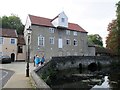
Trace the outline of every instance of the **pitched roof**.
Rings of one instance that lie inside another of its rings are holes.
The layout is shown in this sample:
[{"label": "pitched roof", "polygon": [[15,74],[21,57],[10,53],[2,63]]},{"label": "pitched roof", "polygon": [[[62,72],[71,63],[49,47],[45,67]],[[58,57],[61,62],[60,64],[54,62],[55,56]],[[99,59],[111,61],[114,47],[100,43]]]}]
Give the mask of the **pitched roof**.
[{"label": "pitched roof", "polygon": [[50,26],[51,27],[52,26],[53,27],[52,23],[50,21],[52,20],[47,18],[35,16],[31,15],[29,15],[30,19],[32,24],[45,26]]},{"label": "pitched roof", "polygon": [[18,37],[17,33],[15,29],[10,29],[0,28],[0,36],[4,37],[17,38]]},{"label": "pitched roof", "polygon": [[25,40],[23,35],[18,35],[18,45],[25,45]]},{"label": "pitched roof", "polygon": [[[51,22],[53,19],[46,18],[32,15],[29,15],[30,19],[32,24],[35,25],[45,26],[54,27]],[[86,32],[87,33],[84,29],[77,24],[73,23],[68,23],[68,28],[69,30],[73,30],[82,32]]]}]

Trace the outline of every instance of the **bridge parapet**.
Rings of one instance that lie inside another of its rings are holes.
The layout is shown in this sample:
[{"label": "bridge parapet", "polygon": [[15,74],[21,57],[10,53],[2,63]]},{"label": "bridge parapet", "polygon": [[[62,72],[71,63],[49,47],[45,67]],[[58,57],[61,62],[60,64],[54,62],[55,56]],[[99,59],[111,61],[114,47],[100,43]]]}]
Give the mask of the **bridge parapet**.
[{"label": "bridge parapet", "polygon": [[61,70],[63,69],[72,68],[79,67],[79,64],[81,64],[85,67],[86,67],[92,63],[97,63],[95,64],[99,63],[101,63],[99,64],[106,66],[104,65],[109,65],[113,59],[111,57],[107,56],[67,56],[63,57],[53,57],[52,60],[56,65],[56,69],[57,68]]}]

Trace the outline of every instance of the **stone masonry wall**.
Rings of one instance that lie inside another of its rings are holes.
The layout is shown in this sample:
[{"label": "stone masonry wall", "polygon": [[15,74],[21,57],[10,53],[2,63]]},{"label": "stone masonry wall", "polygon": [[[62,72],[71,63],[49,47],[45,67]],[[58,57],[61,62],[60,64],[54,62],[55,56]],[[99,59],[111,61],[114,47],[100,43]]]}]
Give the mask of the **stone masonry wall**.
[{"label": "stone masonry wall", "polygon": [[78,68],[80,63],[81,64],[82,64],[83,67],[86,67],[92,63],[96,63],[97,65],[98,61],[102,66],[110,65],[111,62],[117,60],[117,58],[113,58],[106,56],[67,56],[63,57],[53,57],[49,62],[45,64],[45,66],[38,69],[37,72],[40,76],[42,72],[43,73],[47,74],[51,73],[53,69],[56,70],[60,70],[72,68]]},{"label": "stone masonry wall", "polygon": [[98,56],[100,57],[96,56],[68,56],[66,57],[53,57],[51,61],[55,63],[56,64],[56,68],[60,70],[64,69],[73,68],[78,68],[80,63],[81,64],[82,64],[83,67],[86,67],[92,63],[96,63],[97,65],[98,61],[101,65],[109,65],[112,60],[112,58],[105,56]]}]

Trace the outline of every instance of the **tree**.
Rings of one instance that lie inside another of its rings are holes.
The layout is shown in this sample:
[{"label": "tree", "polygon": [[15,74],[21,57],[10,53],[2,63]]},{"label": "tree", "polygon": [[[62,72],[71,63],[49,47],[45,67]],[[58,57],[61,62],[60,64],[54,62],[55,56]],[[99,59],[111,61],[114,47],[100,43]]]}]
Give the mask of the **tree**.
[{"label": "tree", "polygon": [[117,42],[118,44],[117,51],[118,49],[117,54],[118,55],[120,56],[120,1],[116,4],[117,8],[116,12],[117,20],[117,32],[116,30],[117,34]]},{"label": "tree", "polygon": [[88,40],[89,42],[94,44],[95,45],[102,47],[103,47],[103,42],[101,36],[97,34],[90,34],[92,35],[88,35]]},{"label": "tree", "polygon": [[23,34],[24,26],[21,21],[19,17],[14,15],[12,15],[8,17],[7,16],[3,16],[2,19],[2,28],[5,28],[16,29],[18,34]]},{"label": "tree", "polygon": [[112,54],[116,55],[120,55],[120,1],[116,4],[117,8],[116,13],[117,19],[111,21],[113,22],[109,23],[107,31],[108,29],[109,32],[108,36],[106,40],[106,45],[107,49],[109,49]]},{"label": "tree", "polygon": [[109,49],[109,50],[112,54],[117,55],[118,47],[118,45],[117,36],[118,38],[117,33],[117,20],[113,20],[111,21],[113,22],[109,23],[107,31],[108,30],[109,31],[108,38],[107,36],[106,43],[106,48]]},{"label": "tree", "polygon": [[7,16],[3,16],[2,19],[2,28],[10,28],[9,25],[8,17]]}]

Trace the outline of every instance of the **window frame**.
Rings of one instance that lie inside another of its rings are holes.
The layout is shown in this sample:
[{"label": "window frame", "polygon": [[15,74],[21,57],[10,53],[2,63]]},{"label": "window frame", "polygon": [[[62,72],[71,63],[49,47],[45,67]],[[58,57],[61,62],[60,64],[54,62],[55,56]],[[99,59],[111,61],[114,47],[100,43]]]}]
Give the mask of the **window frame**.
[{"label": "window frame", "polygon": [[54,37],[50,37],[49,40],[50,44],[54,44]]},{"label": "window frame", "polygon": [[[10,40],[10,44],[16,44],[15,38],[11,38]],[[14,40],[14,41],[13,42],[13,40]]]},{"label": "window frame", "polygon": [[74,39],[73,45],[76,46],[78,46],[78,43],[77,39]]},{"label": "window frame", "polygon": [[49,28],[49,32],[51,33],[55,33],[55,29],[53,28]]},{"label": "window frame", "polygon": [[0,45],[4,44],[3,43],[3,37],[0,37]]},{"label": "window frame", "polygon": [[39,35],[38,38],[38,46],[45,46],[45,37],[44,37],[41,35]]},{"label": "window frame", "polygon": [[77,33],[79,32],[75,31],[73,33],[74,36],[77,36]]},{"label": "window frame", "polygon": [[61,20],[62,24],[63,23],[65,22],[65,18],[62,17]]},{"label": "window frame", "polygon": [[70,30],[66,30],[66,35],[70,35]]},{"label": "window frame", "polygon": [[18,53],[23,53],[23,46],[18,46]]},{"label": "window frame", "polygon": [[70,39],[66,39],[66,45],[71,45],[71,40]]}]

